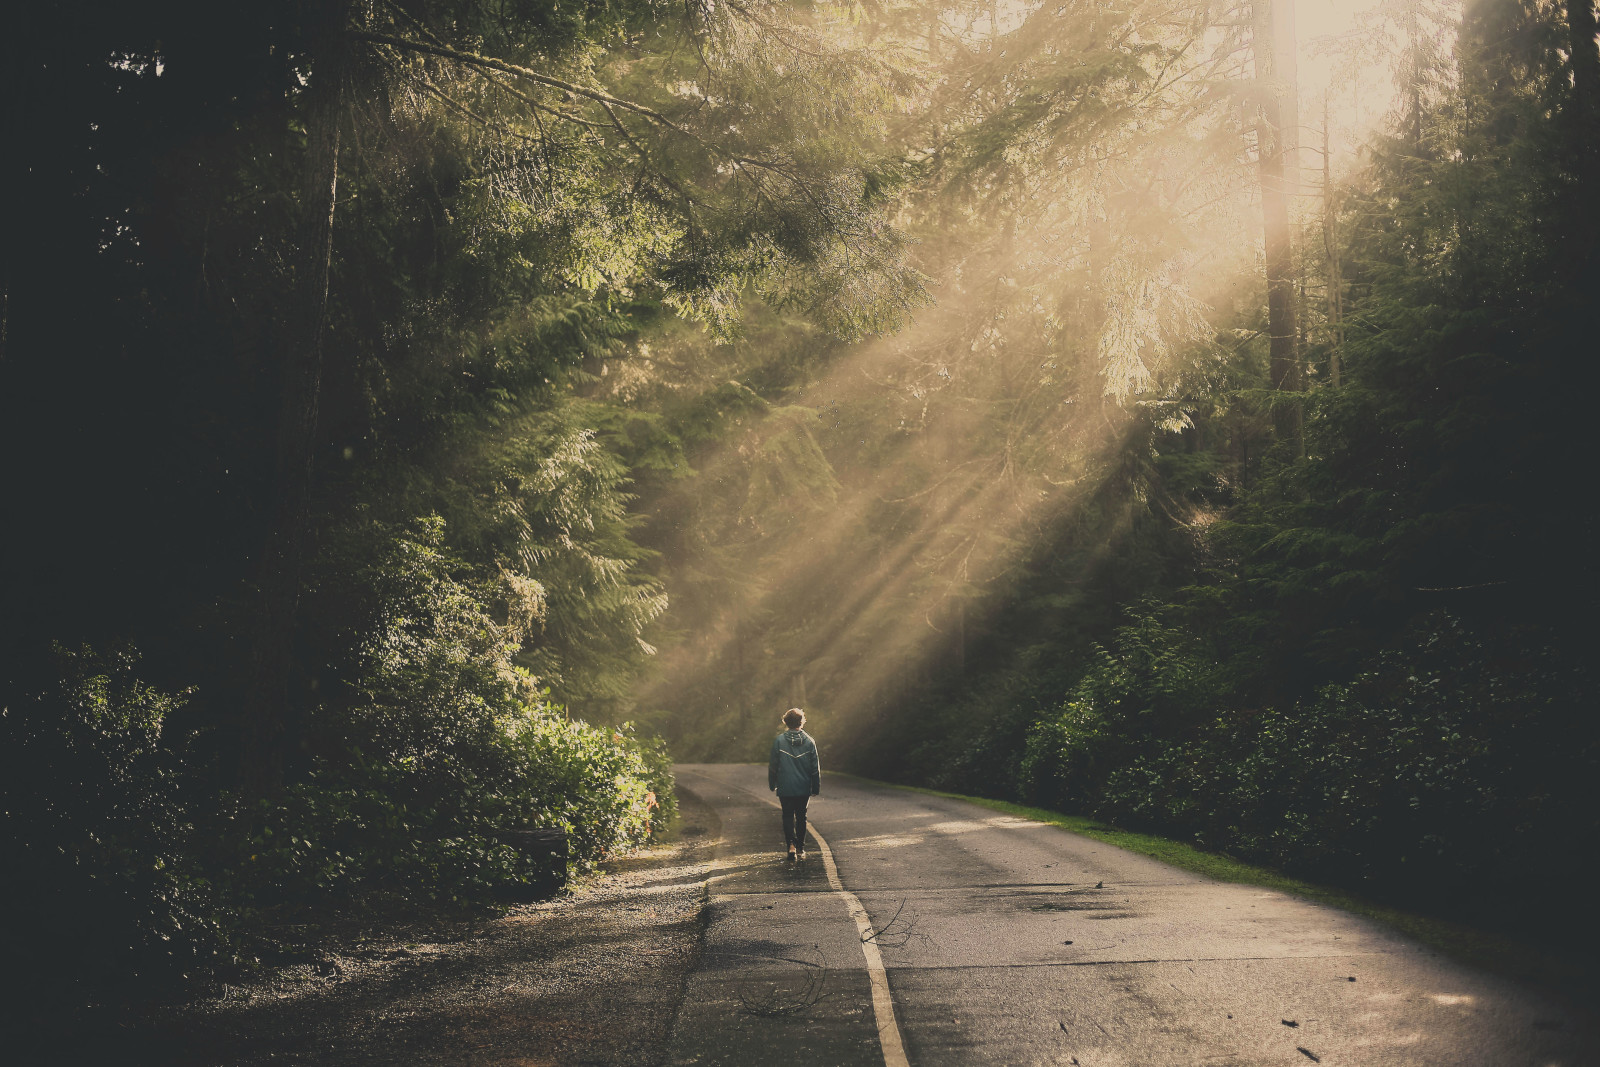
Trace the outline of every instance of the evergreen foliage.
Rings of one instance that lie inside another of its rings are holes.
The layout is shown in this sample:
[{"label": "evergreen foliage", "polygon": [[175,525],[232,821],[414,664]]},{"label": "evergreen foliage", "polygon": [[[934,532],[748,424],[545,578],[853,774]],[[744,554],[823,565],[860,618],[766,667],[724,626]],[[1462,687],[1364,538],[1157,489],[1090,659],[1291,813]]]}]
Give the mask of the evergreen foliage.
[{"label": "evergreen foliage", "polygon": [[1284,336],[1285,263],[1261,269],[1269,102],[1261,23],[1239,3],[789,3],[254,0],[217,10],[172,0],[22,10],[3,48],[8,190],[0,247],[0,424],[11,465],[3,567],[5,894],[39,921],[6,934],[15,953],[50,956],[36,930],[75,931],[41,995],[87,990],[80,975],[182,975],[255,955],[265,920],[310,909],[483,905],[532,872],[496,831],[557,826],[571,835],[576,870],[641,842],[673,812],[671,757],[759,758],[781,707],[803,704],[834,764],[927,785],[1044,803],[1189,839],[1383,895],[1485,918],[1530,870],[1568,886],[1596,834],[1594,499],[1583,487],[1596,241],[1600,60],[1571,11],[1511,0],[1385,5],[1359,45],[1391,56],[1398,106],[1357,167],[1323,189],[1320,235],[1299,234],[1297,336]]},{"label": "evergreen foliage", "polygon": [[[43,998],[98,996],[85,976],[168,978],[251,959],[266,920],[308,909],[485,905],[532,871],[496,832],[549,826],[568,832],[574,873],[642,841],[675,810],[668,750],[629,727],[631,681],[655,650],[648,637],[667,604],[631,505],[634,484],[681,467],[681,431],[609,386],[669,377],[649,362],[647,335],[680,329],[733,338],[753,296],[853,335],[893,325],[921,297],[877,167],[882,115],[906,85],[879,57],[829,41],[787,5],[513,4],[267,0],[216,10],[155,0],[23,11],[6,37],[5,136],[35,149],[6,156],[6,188],[18,199],[0,238],[0,418],[15,471],[3,575],[7,753],[7,900],[31,907],[34,930],[81,929],[85,966],[24,931],[8,943],[40,970]],[[51,664],[52,642],[105,650],[132,641],[145,653],[137,682],[127,656],[101,666],[90,651]]]},{"label": "evergreen foliage", "polygon": [[[1290,396],[1268,389],[1254,301],[1220,302],[1222,359],[1201,350],[1178,390],[1187,426],[1163,424],[1151,408],[1122,453],[1130,481],[1102,496],[1127,508],[1121,529],[1091,528],[1096,506],[1078,506],[1001,591],[963,671],[934,673],[876,728],[869,770],[943,788],[1043,803],[1194,841],[1418,907],[1566,940],[1595,834],[1597,735],[1588,651],[1595,639],[1594,499],[1572,482],[1585,449],[1584,372],[1572,356],[1593,346],[1581,296],[1594,282],[1596,216],[1584,145],[1591,121],[1574,95],[1561,11],[1484,3],[1465,10],[1455,55],[1411,53],[1406,69],[1424,88],[1404,98],[1396,127],[1339,197],[1346,321],[1307,349],[1310,387]],[[1508,915],[1502,903],[1531,875],[1559,901],[1540,915]],[[1304,405],[1303,439],[1287,439],[1264,418],[1284,402]],[[929,741],[892,746],[911,720]],[[1335,344],[1344,375],[1336,386],[1328,373]]]},{"label": "evergreen foliage", "polygon": [[1077,5],[1027,7],[994,24],[984,6],[898,11],[886,34],[927,38],[922,121],[904,140],[916,170],[905,213],[937,305],[893,338],[805,357],[803,328],[787,327],[788,344],[738,345],[729,362],[758,399],[723,394],[736,436],[765,404],[811,408],[822,464],[794,459],[794,481],[830,487],[828,508],[751,509],[752,488],[769,483],[753,438],[712,436],[689,446],[701,485],[646,493],[678,620],[695,619],[642,699],[689,753],[751,758],[768,726],[759,708],[804,699],[820,734],[863,773],[963,792],[1036,801],[1184,837],[1428,909],[1506,922],[1498,903],[1526,871],[1578,888],[1593,824],[1596,736],[1585,650],[1595,639],[1594,501],[1575,484],[1585,450],[1585,296],[1594,280],[1593,120],[1576,91],[1561,10],[1494,4],[1399,6],[1374,15],[1364,41],[1391,49],[1400,91],[1393,123],[1329,197],[1338,274],[1306,240],[1294,269],[1311,284],[1340,288],[1340,322],[1303,296],[1300,384],[1274,377],[1261,278],[1196,269],[1206,245],[1260,241],[1236,223],[1251,211],[1236,105],[1252,97],[1230,11],[1192,8],[1193,23],[1102,22]]}]

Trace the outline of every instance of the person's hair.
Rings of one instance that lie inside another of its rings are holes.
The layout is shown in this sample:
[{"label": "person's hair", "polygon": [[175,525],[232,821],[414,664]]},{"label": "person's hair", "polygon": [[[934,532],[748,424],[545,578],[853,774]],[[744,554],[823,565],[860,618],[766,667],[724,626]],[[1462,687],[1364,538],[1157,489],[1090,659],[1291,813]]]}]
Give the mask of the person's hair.
[{"label": "person's hair", "polygon": [[783,718],[784,724],[790,729],[797,729],[801,728],[805,720],[805,714],[800,708],[793,708],[784,713]]}]

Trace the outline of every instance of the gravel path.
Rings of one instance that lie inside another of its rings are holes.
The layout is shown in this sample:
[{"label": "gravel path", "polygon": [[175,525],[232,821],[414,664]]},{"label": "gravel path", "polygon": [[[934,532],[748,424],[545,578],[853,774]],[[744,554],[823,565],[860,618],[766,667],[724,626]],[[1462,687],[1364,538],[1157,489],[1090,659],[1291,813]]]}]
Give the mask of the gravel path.
[{"label": "gravel path", "polygon": [[684,798],[680,827],[664,844],[624,857],[562,899],[513,909],[505,917],[453,930],[390,932],[335,951],[319,964],[290,968],[255,986],[229,988],[225,995],[173,1013],[127,1044],[122,1062],[199,1065],[314,1064],[323,1067],[366,1065],[576,1067],[583,1065],[642,1065],[659,1063],[702,939],[707,879],[719,829],[716,816],[692,798]]}]

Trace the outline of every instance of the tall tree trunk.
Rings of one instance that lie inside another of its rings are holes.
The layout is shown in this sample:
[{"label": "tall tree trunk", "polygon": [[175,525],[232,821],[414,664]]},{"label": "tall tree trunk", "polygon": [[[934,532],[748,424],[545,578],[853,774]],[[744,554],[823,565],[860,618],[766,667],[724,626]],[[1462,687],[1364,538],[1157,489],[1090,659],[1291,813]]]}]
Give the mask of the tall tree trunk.
[{"label": "tall tree trunk", "polygon": [[[1574,80],[1573,90],[1577,124],[1580,178],[1587,187],[1594,181],[1600,136],[1600,51],[1597,47],[1597,19],[1593,0],[1567,0],[1570,61]],[[1592,191],[1585,189],[1585,195],[1592,195]]]},{"label": "tall tree trunk", "polygon": [[734,623],[734,637],[735,669],[733,685],[733,698],[741,727],[747,727],[751,721],[752,711],[748,698],[748,688],[746,674],[745,643],[745,625],[741,607],[735,608],[737,612]]},{"label": "tall tree trunk", "polygon": [[1597,49],[1597,35],[1600,31],[1597,22],[1594,0],[1569,0],[1568,7],[1569,42],[1575,94],[1585,112],[1585,118],[1591,122],[1596,118],[1596,108],[1600,106],[1600,53]]},{"label": "tall tree trunk", "polygon": [[344,94],[347,2],[328,4],[316,41],[316,62],[306,96],[305,117],[306,138],[305,181],[293,279],[297,294],[284,363],[276,447],[276,470],[271,526],[260,566],[260,601],[252,660],[252,684],[245,698],[240,780],[245,796],[265,796],[282,784],[288,753],[296,742],[290,731],[290,685],[293,672],[296,619],[309,517],[313,467],[323,369],[332,243],[339,172],[340,124]]},{"label": "tall tree trunk", "polygon": [[1322,223],[1325,258],[1327,316],[1329,329],[1329,368],[1331,385],[1336,388],[1341,384],[1341,369],[1343,336],[1342,317],[1342,273],[1337,228],[1337,208],[1331,174],[1330,121],[1328,99],[1325,92],[1323,104],[1322,143],[1322,186],[1323,214]]},{"label": "tall tree trunk", "polygon": [[965,598],[960,598],[957,602],[955,620],[954,664],[957,677],[966,677],[967,644]]},{"label": "tall tree trunk", "polygon": [[[1258,131],[1258,159],[1262,198],[1269,327],[1269,374],[1273,389],[1298,392],[1301,386],[1294,260],[1291,233],[1290,202],[1298,177],[1296,134],[1298,125],[1293,0],[1256,0],[1252,43],[1261,98]],[[1299,438],[1304,416],[1299,403],[1275,407],[1274,424],[1281,436]]]},{"label": "tall tree trunk", "polygon": [[1406,9],[1405,28],[1407,39],[1407,57],[1406,94],[1407,126],[1414,153],[1421,154],[1424,131],[1423,107],[1422,94],[1426,61],[1422,43],[1421,16],[1418,6],[1419,0],[1413,0]]}]

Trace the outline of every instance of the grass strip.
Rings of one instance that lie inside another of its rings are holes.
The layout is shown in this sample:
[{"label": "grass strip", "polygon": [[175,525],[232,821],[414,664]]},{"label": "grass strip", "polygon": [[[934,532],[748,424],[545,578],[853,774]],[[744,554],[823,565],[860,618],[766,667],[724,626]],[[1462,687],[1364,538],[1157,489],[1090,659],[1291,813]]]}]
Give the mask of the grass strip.
[{"label": "grass strip", "polygon": [[1309,882],[1183,842],[1151,834],[1118,829],[1092,817],[1062,813],[1006,801],[880,781],[837,771],[828,774],[888,788],[963,801],[1020,818],[1033,820],[1162,861],[1174,867],[1220,881],[1257,886],[1282,891],[1366,918],[1464,963],[1565,995],[1576,995],[1595,986],[1594,969],[1585,961],[1507,935],[1379,903],[1340,888]]}]

